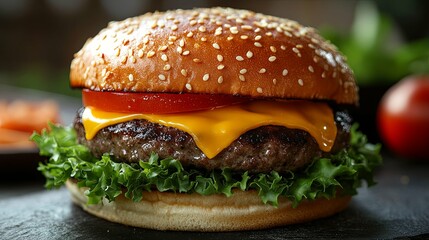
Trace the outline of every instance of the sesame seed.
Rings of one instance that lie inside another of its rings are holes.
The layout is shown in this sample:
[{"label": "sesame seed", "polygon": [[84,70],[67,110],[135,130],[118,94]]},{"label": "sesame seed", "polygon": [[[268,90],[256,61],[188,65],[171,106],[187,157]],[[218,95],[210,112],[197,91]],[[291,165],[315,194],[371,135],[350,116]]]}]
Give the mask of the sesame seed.
[{"label": "sesame seed", "polygon": [[241,56],[237,56],[236,59],[238,61],[242,61],[245,59]]},{"label": "sesame seed", "polygon": [[178,46],[177,49],[176,49],[179,54],[182,54],[183,49],[181,48],[183,47]]},{"label": "sesame seed", "polygon": [[286,50],[286,46],[282,45],[281,46],[280,48],[283,50]]},{"label": "sesame seed", "polygon": [[189,32],[187,35],[187,37],[192,37],[193,36],[193,32]]},{"label": "sesame seed", "polygon": [[152,30],[153,29],[157,27],[157,22],[153,22],[151,26]]},{"label": "sesame seed", "polygon": [[302,79],[298,79],[298,83],[301,87],[302,85],[303,87],[304,83]]},{"label": "sesame seed", "polygon": [[276,58],[275,56],[271,56],[267,59],[271,62],[273,62],[277,59]]},{"label": "sesame seed", "polygon": [[319,60],[316,55],[315,57],[314,55],[313,60],[315,63],[318,63]]},{"label": "sesame seed", "polygon": [[261,68],[259,71],[259,73],[263,74],[264,72],[265,74],[266,70],[265,68]]},{"label": "sesame seed", "polygon": [[202,26],[201,26],[197,29],[201,32],[206,32],[206,27]]},{"label": "sesame seed", "polygon": [[299,48],[298,50],[295,46],[292,50],[294,51],[292,52],[299,53],[300,53]]},{"label": "sesame seed", "polygon": [[203,61],[197,58],[195,58],[194,57],[193,62],[198,63],[202,62]]},{"label": "sesame seed", "polygon": [[216,49],[220,49],[220,48],[219,44],[215,43],[213,43],[212,46]]},{"label": "sesame seed", "polygon": [[223,81],[223,76],[220,76],[217,81],[218,81],[218,82],[220,85]]},{"label": "sesame seed", "polygon": [[256,42],[255,41],[254,46],[258,47],[262,47],[261,43],[260,42]]},{"label": "sesame seed", "polygon": [[192,88],[191,84],[187,83],[185,86],[188,90],[192,90]]},{"label": "sesame seed", "polygon": [[143,43],[146,44],[147,44],[149,40],[148,36],[145,36],[143,39]]},{"label": "sesame seed", "polygon": [[129,58],[127,56],[123,56],[121,59],[121,63],[124,64],[127,62],[127,58]]},{"label": "sesame seed", "polygon": [[277,50],[274,46],[270,46],[270,50],[274,53],[278,51]]},{"label": "sesame seed", "polygon": [[134,54],[134,50],[133,49],[129,49],[128,51],[128,55],[131,56]]},{"label": "sesame seed", "polygon": [[283,69],[282,74],[284,76],[286,76],[288,74],[288,70],[287,69]]},{"label": "sesame seed", "polygon": [[268,23],[267,25],[267,22],[262,21],[260,22],[254,22],[255,25],[259,27],[263,27],[263,28],[267,27]]},{"label": "sesame seed", "polygon": [[115,52],[115,55],[118,56],[120,55],[120,50],[118,47]]},{"label": "sesame seed", "polygon": [[155,54],[155,52],[151,50],[151,52],[150,50],[147,54],[147,57],[150,58],[154,56]]},{"label": "sesame seed", "polygon": [[254,40],[259,41],[262,37],[263,36],[257,35],[254,39]]},{"label": "sesame seed", "polygon": [[220,62],[224,61],[223,60],[223,56],[221,55],[217,55],[217,60]]},{"label": "sesame seed", "polygon": [[167,55],[163,54],[162,53],[161,58],[163,61],[168,61],[168,59]]},{"label": "sesame seed", "polygon": [[239,77],[240,81],[244,81],[243,82],[245,81],[245,76],[240,74]]},{"label": "sesame seed", "polygon": [[167,71],[170,70],[171,66],[172,65],[166,64],[163,68],[163,70]]},{"label": "sesame seed", "polygon": [[230,28],[230,32],[233,34],[237,34],[239,32],[236,26]]},{"label": "sesame seed", "polygon": [[314,73],[314,68],[310,65],[309,67],[308,65],[308,70],[313,73]]},{"label": "sesame seed", "polygon": [[163,81],[166,80],[166,79],[165,75],[161,74],[158,76],[159,79]]},{"label": "sesame seed", "polygon": [[276,85],[277,81],[278,80],[274,78],[273,80],[272,80],[274,85]]},{"label": "sesame seed", "polygon": [[241,68],[240,73],[243,74],[247,73],[247,69],[242,69]]},{"label": "sesame seed", "polygon": [[205,75],[204,73],[203,80],[204,81],[208,81],[210,76],[207,72]]},{"label": "sesame seed", "polygon": [[244,40],[249,38],[248,37],[247,35],[246,35],[241,35],[240,38]]},{"label": "sesame seed", "polygon": [[187,75],[187,71],[184,69],[183,70],[182,68],[181,73],[185,78]]},{"label": "sesame seed", "polygon": [[179,42],[179,46],[182,47],[184,47],[185,43],[183,39],[182,38]]},{"label": "sesame seed", "polygon": [[226,40],[230,41],[235,37],[230,36],[226,38],[228,39]]},{"label": "sesame seed", "polygon": [[273,35],[272,32],[266,32],[265,35],[268,36],[272,36]]},{"label": "sesame seed", "polygon": [[177,37],[175,36],[169,36],[169,40],[172,41],[176,41],[177,39]]},{"label": "sesame seed", "polygon": [[186,56],[190,54],[190,52],[191,51],[187,50],[183,52],[182,55],[185,56]]},{"label": "sesame seed", "polygon": [[[88,68],[90,67],[87,67],[84,73],[84,78],[86,79],[87,77],[87,75],[90,69]],[[90,80],[86,80],[88,81],[89,81],[88,85],[91,85],[92,83],[92,81]]]},{"label": "sesame seed", "polygon": [[218,27],[215,31],[215,34],[213,35],[217,36],[222,34],[222,27]]},{"label": "sesame seed", "polygon": [[246,57],[248,58],[252,58],[253,56],[253,52],[249,51],[246,53]]},{"label": "sesame seed", "polygon": [[111,74],[111,72],[109,70],[108,73],[107,71],[104,79],[107,79]]},{"label": "sesame seed", "polygon": [[259,87],[256,89],[258,93],[263,93],[263,91],[261,87]]},{"label": "sesame seed", "polygon": [[217,69],[220,70],[224,69],[225,66],[223,64],[219,64],[221,65],[218,65]]},{"label": "sesame seed", "polygon": [[144,57],[143,56],[143,50],[140,49],[137,53],[137,56],[140,58]]},{"label": "sesame seed", "polygon": [[249,25],[244,25],[240,27],[243,29],[248,30],[252,30],[252,27]]},{"label": "sesame seed", "polygon": [[283,32],[284,35],[289,37],[293,37],[293,36],[290,32],[286,31]]},{"label": "sesame seed", "polygon": [[201,41],[203,41],[203,42],[207,41],[207,38],[203,37],[201,37]]},{"label": "sesame seed", "polygon": [[166,45],[162,45],[164,46],[160,46],[158,49],[158,51],[164,51],[169,47]]},{"label": "sesame seed", "polygon": [[129,74],[128,79],[131,81],[135,80],[134,79],[133,74]]},{"label": "sesame seed", "polygon": [[321,76],[323,78],[327,77],[326,76],[326,73],[324,71]]},{"label": "sesame seed", "polygon": [[193,26],[197,24],[197,21],[195,20],[191,20],[190,23],[191,26]]},{"label": "sesame seed", "polygon": [[134,56],[131,56],[130,59],[132,63],[136,63],[137,60],[136,59]]},{"label": "sesame seed", "polygon": [[179,28],[178,27],[177,25],[172,25],[171,30],[175,31]]},{"label": "sesame seed", "polygon": [[296,48],[303,48],[303,45],[302,44],[298,44],[297,43]]}]

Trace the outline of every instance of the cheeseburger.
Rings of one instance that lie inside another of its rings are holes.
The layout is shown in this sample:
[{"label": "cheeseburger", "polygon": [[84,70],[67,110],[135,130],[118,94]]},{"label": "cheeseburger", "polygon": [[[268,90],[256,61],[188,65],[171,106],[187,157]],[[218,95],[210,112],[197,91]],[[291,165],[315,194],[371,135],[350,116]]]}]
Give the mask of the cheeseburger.
[{"label": "cheeseburger", "polygon": [[371,186],[373,169],[381,162],[378,145],[371,145],[353,123],[348,111],[358,105],[358,90],[352,72],[341,53],[314,30],[293,21],[243,10],[211,8],[150,13],[110,24],[84,46],[75,56],[71,64],[70,81],[72,88],[82,88],[83,106],[77,113],[73,126],[66,127],[51,125],[49,130],[32,135],[42,154],[50,158],[37,168],[46,176],[48,189],[66,184],[75,203],[90,213],[108,220],[132,226],[163,230],[208,231],[229,231],[259,229],[304,222],[332,215],[344,209],[364,179]]}]

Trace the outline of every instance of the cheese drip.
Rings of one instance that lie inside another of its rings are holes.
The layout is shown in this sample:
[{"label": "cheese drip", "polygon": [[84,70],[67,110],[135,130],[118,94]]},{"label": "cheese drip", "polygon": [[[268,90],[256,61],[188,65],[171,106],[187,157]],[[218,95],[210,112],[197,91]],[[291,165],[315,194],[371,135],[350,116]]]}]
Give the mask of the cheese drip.
[{"label": "cheese drip", "polygon": [[307,101],[287,101],[283,102],[258,100],[245,103],[216,109],[182,113],[166,114],[116,113],[103,111],[90,107],[86,107],[82,115],[82,119],[86,134],[88,140],[92,139],[98,131],[107,126],[136,119],[143,119],[169,127],[173,127],[188,133],[192,136],[196,144],[208,158],[213,158],[241,135],[246,132],[252,129],[267,125],[275,125],[282,126],[293,129],[300,129],[309,133],[317,142],[321,150],[329,153],[335,141],[337,131],[332,110],[327,104]]}]

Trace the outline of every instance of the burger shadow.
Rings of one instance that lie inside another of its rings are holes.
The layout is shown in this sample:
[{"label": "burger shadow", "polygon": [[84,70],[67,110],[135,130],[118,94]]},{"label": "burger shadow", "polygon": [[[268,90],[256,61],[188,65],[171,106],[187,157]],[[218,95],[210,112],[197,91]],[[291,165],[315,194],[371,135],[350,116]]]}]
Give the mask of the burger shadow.
[{"label": "burger shadow", "polygon": [[73,239],[163,239],[168,240],[185,239],[203,239],[207,240],[214,239],[263,239],[267,240],[272,239],[301,239],[305,238],[312,239],[342,239],[371,238],[383,236],[386,231],[385,226],[367,211],[358,204],[353,203],[344,211],[333,216],[311,222],[263,230],[232,232],[191,232],[169,231],[161,231],[131,227],[107,221],[96,217],[84,212],[81,208],[71,204],[71,211],[69,223],[73,225]]}]

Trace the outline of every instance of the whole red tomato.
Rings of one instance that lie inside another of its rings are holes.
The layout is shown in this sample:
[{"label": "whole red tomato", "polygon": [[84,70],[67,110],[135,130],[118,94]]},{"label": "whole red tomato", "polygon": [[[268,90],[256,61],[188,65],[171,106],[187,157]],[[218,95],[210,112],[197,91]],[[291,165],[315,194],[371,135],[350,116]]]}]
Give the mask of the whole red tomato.
[{"label": "whole red tomato", "polygon": [[399,155],[410,158],[429,160],[429,76],[411,76],[402,80],[389,89],[383,97],[378,110],[378,127],[382,138],[386,144],[391,150]]}]

